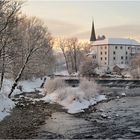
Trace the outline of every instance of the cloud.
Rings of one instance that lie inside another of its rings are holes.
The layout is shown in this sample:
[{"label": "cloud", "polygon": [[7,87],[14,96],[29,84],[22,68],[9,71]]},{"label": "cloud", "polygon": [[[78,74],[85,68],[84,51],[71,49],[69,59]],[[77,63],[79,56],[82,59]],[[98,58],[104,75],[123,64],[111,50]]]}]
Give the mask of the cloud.
[{"label": "cloud", "polygon": [[[133,38],[139,40],[140,40],[140,25],[122,25],[118,26],[114,26],[110,27],[100,28],[96,30],[96,36],[99,35],[105,35],[107,37],[122,37]],[[88,30],[87,31],[79,32],[75,34],[72,35],[75,36],[79,38],[80,39],[88,39],[89,41],[90,36],[90,32],[92,31]]]},{"label": "cloud", "polygon": [[50,32],[55,36],[63,36],[68,37],[75,33],[75,32],[79,32],[82,28],[82,26],[76,24],[70,23],[63,21],[51,19],[50,19],[46,21],[47,26]]},{"label": "cloud", "polygon": [[[67,22],[65,21],[51,19],[47,19],[49,20],[46,20],[46,24],[49,30],[52,34],[53,36],[62,37],[76,37],[81,40],[88,40],[90,39],[91,29],[84,30],[86,28],[81,25],[76,24]],[[137,40],[140,40],[140,25],[129,24],[125,25],[113,26],[101,28],[96,29],[96,26],[95,28],[96,32],[96,36],[101,35],[105,35],[107,37],[118,37],[133,38]]]}]

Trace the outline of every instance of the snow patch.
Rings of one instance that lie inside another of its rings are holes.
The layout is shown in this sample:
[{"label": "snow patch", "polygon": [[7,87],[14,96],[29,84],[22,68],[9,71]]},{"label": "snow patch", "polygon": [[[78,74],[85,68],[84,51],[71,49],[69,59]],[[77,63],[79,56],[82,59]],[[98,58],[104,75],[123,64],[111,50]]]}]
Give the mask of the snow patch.
[{"label": "snow patch", "polygon": [[3,94],[2,93],[1,91],[0,96],[0,120],[1,122],[4,118],[5,117],[8,115],[10,115],[10,110],[15,106],[14,102]]},{"label": "snow patch", "polygon": [[68,76],[69,76],[69,74],[67,70],[63,70],[65,71],[58,71],[53,74],[55,75]]},{"label": "snow patch", "polygon": [[[0,93],[0,121],[4,119],[5,116],[10,115],[10,110],[15,106],[14,102],[10,99],[9,100],[8,95],[10,92],[11,88],[13,84],[13,80],[9,79],[4,79],[3,86]],[[12,96],[18,94],[22,93],[23,92],[34,92],[36,90],[41,90],[40,87],[41,83],[42,85],[43,79],[41,80],[39,77],[38,79],[34,79],[25,81],[20,81],[18,85],[19,87],[19,85],[22,86],[22,91],[20,91],[17,87],[14,91],[12,95]]]},{"label": "snow patch", "polygon": [[121,93],[122,96],[126,96],[126,93]]},{"label": "snow patch", "polygon": [[[37,90],[41,91],[41,88],[40,87],[43,82],[43,77],[42,79],[38,78],[37,79],[33,78],[32,80],[28,80],[22,81],[19,82],[18,85],[14,91],[12,95],[12,96],[18,94],[22,93],[23,92],[33,92]],[[1,92],[5,94],[7,97],[8,95],[9,94],[14,81],[11,79],[4,79],[3,86]],[[22,87],[22,91],[21,92],[19,88],[18,90],[18,86],[21,86]]]}]

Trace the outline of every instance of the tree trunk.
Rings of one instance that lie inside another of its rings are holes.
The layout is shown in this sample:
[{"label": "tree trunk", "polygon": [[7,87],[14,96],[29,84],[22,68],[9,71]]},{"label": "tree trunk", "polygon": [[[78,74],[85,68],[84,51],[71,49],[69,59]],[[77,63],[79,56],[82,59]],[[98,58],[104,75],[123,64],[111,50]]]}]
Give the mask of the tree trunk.
[{"label": "tree trunk", "polygon": [[69,68],[67,58],[65,52],[62,50],[65,60],[66,63],[66,67],[69,74]]},{"label": "tree trunk", "polygon": [[74,47],[74,60],[75,72],[77,72],[77,55],[76,50],[77,52],[75,45]]},{"label": "tree trunk", "polygon": [[5,71],[5,48],[4,46],[2,53],[3,51],[2,58],[2,69],[1,74],[0,87],[0,91],[1,91],[3,83]]},{"label": "tree trunk", "polygon": [[15,80],[13,85],[12,86],[11,90],[8,96],[10,99],[11,95],[15,89],[18,83],[18,82],[20,79],[27,64],[32,53],[31,51],[26,58],[26,59],[24,63],[24,64],[20,70],[20,71],[17,76]]}]

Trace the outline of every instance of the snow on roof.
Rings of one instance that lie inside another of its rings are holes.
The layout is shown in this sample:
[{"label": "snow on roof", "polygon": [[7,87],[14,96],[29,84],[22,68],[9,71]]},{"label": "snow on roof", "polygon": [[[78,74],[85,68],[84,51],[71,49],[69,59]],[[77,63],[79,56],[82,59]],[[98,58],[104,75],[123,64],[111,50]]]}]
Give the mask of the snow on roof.
[{"label": "snow on roof", "polygon": [[91,52],[86,55],[88,56],[90,55],[95,56],[96,54],[96,52],[94,50],[92,51]]},{"label": "snow on roof", "polygon": [[92,45],[99,45],[110,44],[119,45],[117,44],[126,45],[135,45],[133,46],[138,45],[140,45],[140,43],[133,39],[121,38],[107,38],[103,40],[98,40],[93,42]]},{"label": "snow on roof", "polygon": [[120,68],[120,69],[124,69],[129,67],[125,64],[116,64],[114,67],[116,66]]}]

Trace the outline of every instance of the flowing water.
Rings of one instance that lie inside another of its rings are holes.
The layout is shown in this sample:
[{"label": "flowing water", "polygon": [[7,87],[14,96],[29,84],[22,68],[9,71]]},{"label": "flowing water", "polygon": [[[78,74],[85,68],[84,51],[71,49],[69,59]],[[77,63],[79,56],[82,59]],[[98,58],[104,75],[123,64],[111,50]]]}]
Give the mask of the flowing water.
[{"label": "flowing water", "polygon": [[62,112],[58,112],[54,113],[50,119],[46,120],[46,124],[40,127],[39,134],[38,138],[48,138],[48,137],[47,133],[50,132],[51,134],[55,134],[63,136],[63,138],[131,138],[140,138],[140,96],[136,96],[138,97],[125,97],[118,99],[112,100],[108,102],[101,103],[96,106],[97,111],[95,112],[85,113],[78,116],[73,115]]}]

